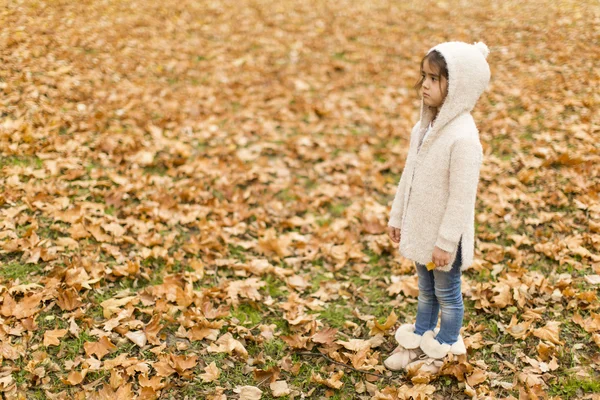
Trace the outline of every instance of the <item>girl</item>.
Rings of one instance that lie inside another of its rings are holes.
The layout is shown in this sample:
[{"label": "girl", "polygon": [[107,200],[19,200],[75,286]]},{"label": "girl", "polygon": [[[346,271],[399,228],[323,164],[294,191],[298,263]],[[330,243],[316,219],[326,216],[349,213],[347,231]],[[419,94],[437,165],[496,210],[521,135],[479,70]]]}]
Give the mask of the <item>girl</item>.
[{"label": "girl", "polygon": [[[466,354],[466,349],[460,333],[464,310],[461,289],[461,271],[472,264],[474,249],[474,212],[479,173],[483,155],[477,128],[470,113],[478,99],[489,83],[490,71],[486,58],[489,52],[487,46],[480,42],[473,45],[461,42],[448,42],[432,47],[421,62],[421,79],[415,87],[422,93],[420,121],[412,129],[408,155],[393,203],[388,228],[389,235],[394,243],[398,243],[402,256],[415,261],[419,280],[418,306],[415,325],[406,324],[399,327],[395,335],[399,345],[383,364],[392,370],[420,368],[424,366],[432,373],[437,373],[447,353]],[[441,312],[440,328],[436,329],[440,308]]]}]

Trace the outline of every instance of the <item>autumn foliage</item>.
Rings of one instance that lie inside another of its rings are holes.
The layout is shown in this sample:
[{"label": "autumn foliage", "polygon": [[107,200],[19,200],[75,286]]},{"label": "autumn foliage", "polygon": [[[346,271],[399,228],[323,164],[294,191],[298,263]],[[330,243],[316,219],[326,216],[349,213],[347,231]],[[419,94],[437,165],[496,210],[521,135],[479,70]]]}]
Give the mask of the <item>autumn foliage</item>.
[{"label": "autumn foliage", "polygon": [[[598,295],[600,280],[600,74],[600,5],[595,1],[467,2],[283,0],[197,1],[56,1],[9,1],[0,7],[0,304],[0,391],[6,399],[167,399],[354,398],[378,400],[471,398],[502,399],[594,398],[600,365],[600,318]],[[393,328],[414,318],[418,287],[412,264],[400,256],[385,232],[389,209],[406,158],[409,130],[418,118],[419,100],[411,86],[417,81],[419,62],[427,48],[446,40],[485,41],[490,47],[491,84],[474,111],[485,153],[477,206],[476,262],[464,275],[466,356],[447,358],[439,376],[386,372],[381,360],[394,348]]]}]

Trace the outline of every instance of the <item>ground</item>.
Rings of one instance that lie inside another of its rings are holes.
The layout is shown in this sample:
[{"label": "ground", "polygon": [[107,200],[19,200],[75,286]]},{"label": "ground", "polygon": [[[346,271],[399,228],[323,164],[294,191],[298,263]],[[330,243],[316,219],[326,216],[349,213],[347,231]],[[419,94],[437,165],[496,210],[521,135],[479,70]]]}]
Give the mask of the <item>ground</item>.
[{"label": "ground", "polygon": [[[6,399],[303,399],[597,399],[600,395],[600,316],[598,309],[600,230],[600,111],[600,6],[596,1],[456,2],[315,0],[299,1],[55,1],[4,2],[0,10],[0,318],[0,390]],[[387,372],[381,362],[394,347],[394,328],[415,318],[417,286],[413,263],[402,258],[385,233],[390,206],[405,162],[410,130],[419,117],[419,98],[413,87],[419,76],[419,61],[430,47],[447,40],[484,41],[490,48],[491,83],[473,111],[485,153],[476,208],[476,261],[463,275],[467,356],[447,359],[439,377]]]}]

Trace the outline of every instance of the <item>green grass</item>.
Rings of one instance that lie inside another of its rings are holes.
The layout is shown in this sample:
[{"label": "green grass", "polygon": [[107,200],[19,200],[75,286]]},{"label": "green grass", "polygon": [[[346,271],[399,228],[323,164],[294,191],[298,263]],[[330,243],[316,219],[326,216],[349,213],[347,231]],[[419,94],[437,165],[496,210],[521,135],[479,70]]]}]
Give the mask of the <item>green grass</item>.
[{"label": "green grass", "polygon": [[31,275],[40,273],[43,270],[43,266],[39,264],[25,264],[18,262],[10,262],[4,265],[0,269],[0,276],[7,280],[14,280],[19,279],[23,283],[27,283],[31,282],[27,279]]},{"label": "green grass", "polygon": [[260,324],[263,320],[263,316],[262,312],[258,309],[258,305],[252,305],[249,303],[241,303],[236,309],[232,310],[231,314],[232,318],[235,318],[240,321],[239,324],[244,325],[256,325]]},{"label": "green grass", "polygon": [[352,310],[349,306],[347,306],[345,301],[339,302],[338,303],[329,301],[324,310],[320,312],[320,315],[319,319],[326,325],[339,329],[343,328],[344,324],[347,320],[353,319]]},{"label": "green grass", "polygon": [[561,398],[565,400],[570,399],[581,399],[583,394],[600,393],[600,377],[584,379],[579,379],[575,377],[564,377],[558,379],[556,383],[550,383],[549,394],[553,396],[561,396]]},{"label": "green grass", "polygon": [[31,166],[35,168],[35,169],[39,169],[43,167],[43,162],[40,158],[33,156],[10,156],[6,157],[0,157],[0,169],[5,166],[20,166],[27,167]]}]

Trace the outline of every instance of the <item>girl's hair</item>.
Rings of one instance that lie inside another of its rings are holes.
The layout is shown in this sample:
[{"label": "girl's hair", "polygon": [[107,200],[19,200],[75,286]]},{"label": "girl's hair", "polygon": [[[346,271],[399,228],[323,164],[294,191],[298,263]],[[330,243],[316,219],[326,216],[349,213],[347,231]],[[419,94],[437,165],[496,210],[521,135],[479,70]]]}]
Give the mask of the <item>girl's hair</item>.
[{"label": "girl's hair", "polygon": [[[439,74],[444,77],[449,81],[449,76],[447,64],[441,53],[436,50],[433,50],[426,55],[422,60],[420,64],[420,72],[423,73],[423,66],[426,59],[431,67],[437,69]],[[414,87],[417,91],[419,93],[423,84],[424,79],[422,75],[421,75],[419,80]],[[440,93],[441,91],[441,78],[438,82],[440,86]]]}]

